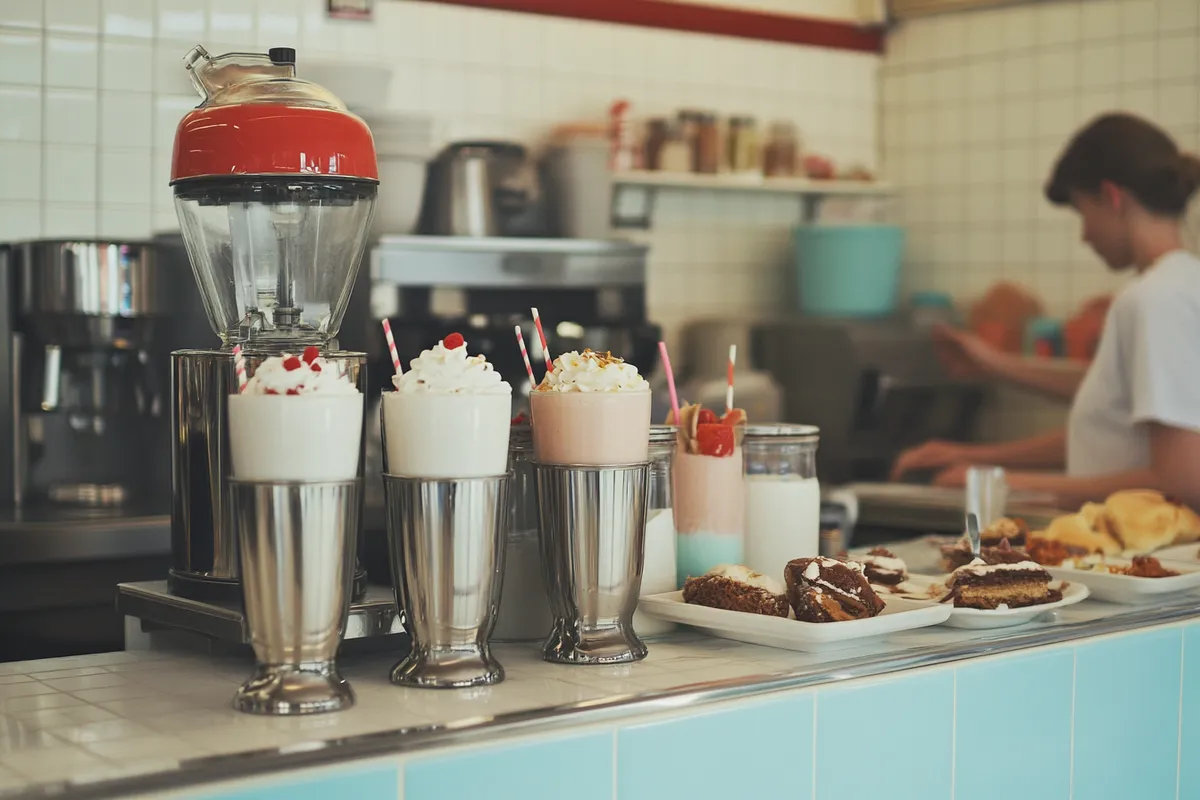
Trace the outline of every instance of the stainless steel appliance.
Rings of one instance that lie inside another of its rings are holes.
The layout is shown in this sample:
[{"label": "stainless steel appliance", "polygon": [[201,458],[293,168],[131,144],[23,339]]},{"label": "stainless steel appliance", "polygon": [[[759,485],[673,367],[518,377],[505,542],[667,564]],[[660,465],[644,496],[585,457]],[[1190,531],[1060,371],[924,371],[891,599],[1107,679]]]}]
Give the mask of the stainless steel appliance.
[{"label": "stainless steel appliance", "polygon": [[426,235],[480,237],[503,236],[544,236],[547,232],[545,208],[536,167],[529,159],[524,147],[516,142],[470,141],[449,144],[428,165],[418,233]]},{"label": "stainless steel appliance", "polygon": [[754,332],[754,362],[771,373],[784,392],[784,420],[819,426],[823,442],[817,456],[818,472],[824,484],[885,479],[897,454],[905,448],[932,438],[969,441],[986,391],[982,383],[951,380],[937,361],[928,332],[897,322],[836,321],[796,318],[758,323]]},{"label": "stainless steel appliance", "polygon": [[215,349],[178,351],[172,354],[172,568],[168,577],[173,592],[200,599],[235,601],[240,595],[236,539],[230,503],[226,399],[236,388],[232,348],[239,343],[249,359],[316,346],[327,356],[363,362],[365,355],[339,350],[337,336],[364,249],[378,186],[375,152],[367,126],[326,89],[296,77],[295,52],[287,48],[272,49],[268,55],[237,53],[213,57],[197,46],[184,62],[203,103],[184,117],[177,128],[171,175],[182,236],[211,327],[220,341]]},{"label": "stainless steel appliance", "polygon": [[155,248],[147,243],[63,238],[0,246],[0,365],[0,660],[46,657],[121,648],[122,628],[112,606],[113,583],[150,578],[165,569],[169,540],[169,423],[166,410],[168,352],[175,340],[167,323],[174,311],[178,281],[161,267]]}]

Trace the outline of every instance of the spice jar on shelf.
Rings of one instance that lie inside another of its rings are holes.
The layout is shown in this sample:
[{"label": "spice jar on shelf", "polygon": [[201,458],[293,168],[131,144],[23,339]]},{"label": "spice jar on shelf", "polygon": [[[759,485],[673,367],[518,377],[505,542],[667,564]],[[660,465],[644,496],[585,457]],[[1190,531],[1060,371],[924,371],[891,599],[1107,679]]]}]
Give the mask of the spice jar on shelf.
[{"label": "spice jar on shelf", "polygon": [[682,126],[678,124],[672,124],[667,126],[666,137],[659,151],[657,169],[664,172],[687,173],[692,171],[692,148],[683,135]]},{"label": "spice jar on shelf", "polygon": [[729,122],[729,129],[726,146],[726,167],[730,172],[739,174],[762,173],[762,156],[756,124],[753,117],[745,116],[733,116]]},{"label": "spice jar on shelf", "polygon": [[696,167],[698,158],[700,130],[703,113],[698,111],[690,110],[682,110],[678,112],[676,121],[679,135],[686,144],[689,151],[689,171],[697,171]]},{"label": "spice jar on shelf", "polygon": [[699,121],[693,171],[704,174],[717,174],[720,170],[722,158],[721,149],[721,134],[717,118],[714,114],[701,114]]},{"label": "spice jar on shelf", "polygon": [[763,169],[766,177],[790,177],[798,174],[800,170],[800,149],[795,125],[785,121],[777,121],[771,124],[769,137],[763,155]]},{"label": "spice jar on shelf", "polygon": [[645,128],[645,136],[643,144],[643,158],[644,168],[651,171],[661,169],[661,153],[670,133],[670,126],[668,120],[661,118],[653,118],[646,121]]}]

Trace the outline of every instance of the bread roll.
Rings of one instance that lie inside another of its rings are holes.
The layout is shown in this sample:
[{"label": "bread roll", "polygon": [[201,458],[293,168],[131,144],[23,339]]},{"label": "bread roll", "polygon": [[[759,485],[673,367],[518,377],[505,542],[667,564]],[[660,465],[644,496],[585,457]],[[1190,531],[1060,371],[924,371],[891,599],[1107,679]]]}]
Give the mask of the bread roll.
[{"label": "bread roll", "polygon": [[1107,555],[1119,555],[1123,549],[1120,541],[1114,537],[1110,531],[1102,506],[1096,506],[1101,510],[1089,509],[1087,514],[1083,512],[1061,516],[1053,520],[1046,530],[1038,534],[1043,538],[1060,541],[1065,545],[1084,549],[1090,553],[1101,553]]},{"label": "bread roll", "polygon": [[1194,541],[1200,537],[1200,519],[1192,510],[1154,490],[1125,490],[1114,493],[1107,498],[1104,505],[1114,533],[1121,541],[1127,551],[1140,554],[1145,553],[1180,542]]}]

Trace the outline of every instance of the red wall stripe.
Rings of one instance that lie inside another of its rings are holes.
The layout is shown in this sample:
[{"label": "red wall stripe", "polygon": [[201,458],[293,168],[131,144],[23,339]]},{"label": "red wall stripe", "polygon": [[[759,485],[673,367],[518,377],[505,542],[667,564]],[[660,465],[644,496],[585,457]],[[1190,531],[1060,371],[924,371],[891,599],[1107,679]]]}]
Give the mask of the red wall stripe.
[{"label": "red wall stripe", "polygon": [[504,10],[656,28],[876,53],[883,52],[884,34],[880,28],[840,22],[660,0],[434,0],[448,4]]}]

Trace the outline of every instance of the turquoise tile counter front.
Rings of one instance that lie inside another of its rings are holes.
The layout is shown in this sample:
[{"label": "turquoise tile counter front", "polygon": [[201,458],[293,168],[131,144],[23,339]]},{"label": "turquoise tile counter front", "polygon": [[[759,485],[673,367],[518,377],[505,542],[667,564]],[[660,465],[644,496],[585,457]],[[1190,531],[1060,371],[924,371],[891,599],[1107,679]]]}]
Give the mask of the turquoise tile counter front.
[{"label": "turquoise tile counter front", "polygon": [[841,800],[870,796],[895,800],[1200,800],[1200,622],[1160,627],[808,689],[791,689],[750,698],[523,736],[501,736],[485,745],[428,751],[267,778],[178,795],[193,800],[297,800],[344,797],[359,800],[562,800],[728,800],[732,797],[785,797],[789,800]]}]

